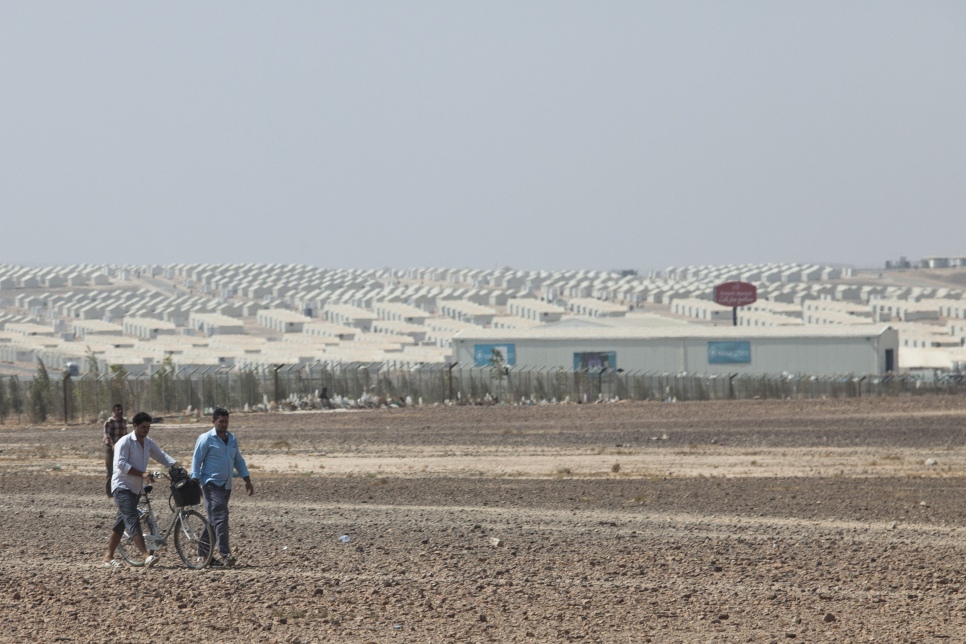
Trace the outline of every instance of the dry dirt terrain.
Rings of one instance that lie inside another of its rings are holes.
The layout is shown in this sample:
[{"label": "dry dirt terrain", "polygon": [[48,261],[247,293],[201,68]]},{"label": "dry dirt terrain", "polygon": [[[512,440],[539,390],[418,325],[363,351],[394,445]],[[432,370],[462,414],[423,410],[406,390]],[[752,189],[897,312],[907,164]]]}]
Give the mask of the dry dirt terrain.
[{"label": "dry dirt terrain", "polygon": [[[187,570],[169,544],[155,569],[102,569],[99,564],[115,509],[104,491],[98,425],[30,427],[7,421],[0,435],[0,642],[83,642],[153,640],[220,642],[511,642],[556,641],[623,642],[966,642],[963,551],[966,539],[966,400],[956,397],[840,401],[772,401],[389,409],[349,412],[232,415],[231,423],[254,475],[255,497],[238,488],[232,500],[232,539],[240,561],[236,569]],[[151,437],[185,464],[202,423],[176,418],[152,427]]]}]

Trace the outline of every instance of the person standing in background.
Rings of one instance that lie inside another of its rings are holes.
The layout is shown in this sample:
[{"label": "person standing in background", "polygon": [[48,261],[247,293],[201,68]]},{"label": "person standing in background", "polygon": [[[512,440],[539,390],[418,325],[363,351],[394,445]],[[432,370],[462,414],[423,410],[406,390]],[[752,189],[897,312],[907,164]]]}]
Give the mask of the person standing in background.
[{"label": "person standing in background", "polygon": [[123,416],[123,407],[119,402],[113,406],[113,415],[104,423],[104,433],[103,440],[105,457],[106,473],[106,493],[109,498],[113,498],[111,487],[111,482],[113,474],[114,448],[118,440],[128,433],[126,421]]}]

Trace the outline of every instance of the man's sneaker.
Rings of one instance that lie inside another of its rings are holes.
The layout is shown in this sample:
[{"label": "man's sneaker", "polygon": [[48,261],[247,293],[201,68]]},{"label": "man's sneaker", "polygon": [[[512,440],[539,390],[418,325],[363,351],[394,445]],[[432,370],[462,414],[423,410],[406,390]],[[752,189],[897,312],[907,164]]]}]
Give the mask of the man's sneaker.
[{"label": "man's sneaker", "polygon": [[229,556],[223,557],[222,561],[225,567],[233,567],[236,565],[237,561],[235,557],[231,555],[227,555]]},{"label": "man's sneaker", "polygon": [[225,564],[224,564],[222,560],[216,557],[213,557],[210,562],[209,565],[211,567],[224,567]]}]

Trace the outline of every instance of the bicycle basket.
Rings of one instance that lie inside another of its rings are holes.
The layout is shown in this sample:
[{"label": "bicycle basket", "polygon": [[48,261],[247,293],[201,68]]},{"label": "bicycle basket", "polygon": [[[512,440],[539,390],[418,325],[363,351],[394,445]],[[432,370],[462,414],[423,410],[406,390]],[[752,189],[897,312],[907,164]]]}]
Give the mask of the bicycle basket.
[{"label": "bicycle basket", "polygon": [[183,479],[172,482],[171,487],[173,496],[176,506],[181,507],[195,505],[199,504],[201,499],[201,487],[199,483],[190,479]]}]

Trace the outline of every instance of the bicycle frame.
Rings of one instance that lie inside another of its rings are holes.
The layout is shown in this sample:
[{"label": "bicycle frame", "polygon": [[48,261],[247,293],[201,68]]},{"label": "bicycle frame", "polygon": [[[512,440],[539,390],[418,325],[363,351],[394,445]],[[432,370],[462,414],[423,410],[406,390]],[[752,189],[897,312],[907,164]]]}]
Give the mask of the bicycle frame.
[{"label": "bicycle frame", "polygon": [[141,509],[146,506],[147,510],[148,524],[152,530],[152,534],[148,535],[144,534],[145,545],[149,551],[158,550],[161,546],[166,545],[168,536],[183,513],[184,509],[181,507],[176,507],[176,511],[171,514],[166,527],[160,530],[158,528],[157,519],[154,513],[150,498],[147,493],[151,490],[145,489],[142,493],[138,505],[139,512],[145,512]]},{"label": "bicycle frame", "polygon": [[[213,554],[214,533],[206,518],[194,509],[179,506],[175,507],[163,529],[159,528],[150,497],[154,486],[149,484],[144,486],[138,500],[138,507],[145,546],[149,553],[154,554],[163,546],[167,544],[168,537],[173,535],[175,547],[181,559],[189,568],[198,569],[203,568],[210,564]],[[125,530],[119,548],[122,559],[134,566],[141,565],[140,553],[135,551],[133,540]],[[152,473],[152,478],[170,478],[160,472]]]}]

